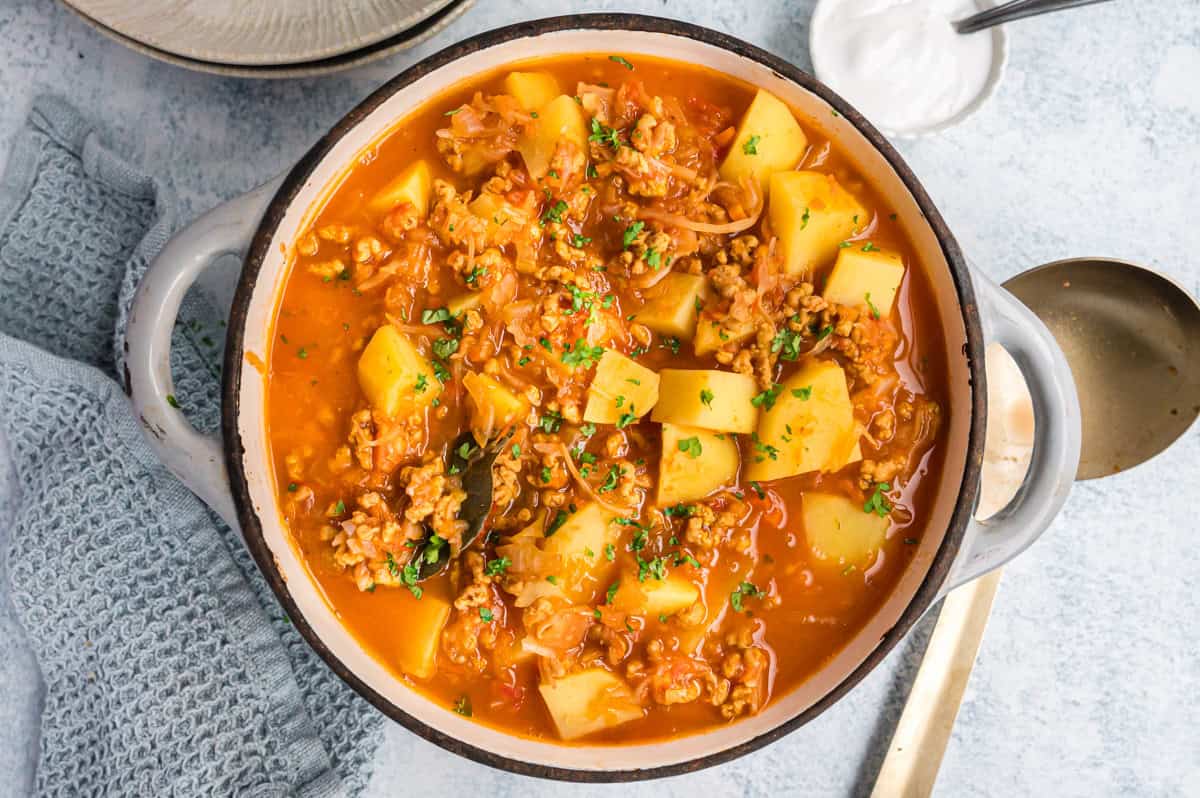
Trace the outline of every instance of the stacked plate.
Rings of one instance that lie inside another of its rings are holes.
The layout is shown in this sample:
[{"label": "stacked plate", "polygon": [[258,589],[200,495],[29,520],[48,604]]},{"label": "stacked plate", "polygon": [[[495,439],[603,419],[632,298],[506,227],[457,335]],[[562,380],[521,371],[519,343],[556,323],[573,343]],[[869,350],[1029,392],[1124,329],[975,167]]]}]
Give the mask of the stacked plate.
[{"label": "stacked plate", "polygon": [[140,0],[64,0],[65,4],[106,35],[149,56],[190,69],[226,75],[263,78],[312,76],[360,65],[417,45],[457,19],[474,0],[217,0],[159,0],[150,4]]}]

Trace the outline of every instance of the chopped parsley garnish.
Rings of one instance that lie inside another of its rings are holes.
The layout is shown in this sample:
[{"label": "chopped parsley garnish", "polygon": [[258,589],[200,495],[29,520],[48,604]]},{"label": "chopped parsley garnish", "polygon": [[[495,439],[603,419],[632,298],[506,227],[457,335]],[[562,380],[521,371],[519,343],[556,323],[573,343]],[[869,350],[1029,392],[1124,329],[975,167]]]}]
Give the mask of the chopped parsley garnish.
[{"label": "chopped parsley garnish", "polygon": [[810,218],[810,209],[806,206],[804,210],[803,214],[801,218],[801,225],[799,229],[803,230],[806,228]]},{"label": "chopped parsley garnish", "polygon": [[430,362],[435,376],[440,382],[445,383],[451,379],[451,374],[444,364],[439,360],[434,360]]},{"label": "chopped parsley garnish", "polygon": [[417,567],[414,563],[410,562],[403,567],[401,577],[402,582],[416,599],[419,600],[423,597],[423,590],[417,583],[419,576],[419,572]]},{"label": "chopped parsley garnish", "polygon": [[746,581],[740,584],[731,594],[730,601],[731,605],[736,612],[744,612],[743,598],[751,598],[762,599],[767,595],[764,591],[760,591],[753,583]]},{"label": "chopped parsley garnish", "polygon": [[469,696],[464,695],[457,699],[453,706],[453,711],[465,717],[472,717],[472,708]]},{"label": "chopped parsley garnish", "polygon": [[573,234],[571,239],[572,247],[581,248],[591,243],[593,239],[589,237],[586,237],[580,234]]},{"label": "chopped parsley garnish", "polygon": [[447,359],[458,350],[459,344],[459,340],[455,338],[439,338],[434,341],[432,345],[432,349],[435,356],[443,360]]},{"label": "chopped parsley garnish", "polygon": [[170,406],[174,408],[179,409],[181,406],[174,394],[168,394],[166,398],[167,402]]},{"label": "chopped parsley garnish", "polygon": [[539,425],[542,431],[551,434],[556,433],[561,427],[563,421],[563,417],[561,413],[557,411],[549,411],[541,415]]},{"label": "chopped parsley garnish", "polygon": [[455,451],[456,455],[463,460],[467,460],[474,448],[470,441],[466,441],[459,446]]},{"label": "chopped parsley garnish", "polygon": [[641,560],[639,556],[638,561],[639,571],[638,578],[639,582],[644,582],[649,576],[661,582],[666,578],[666,571],[667,563],[665,557],[656,557],[648,561]]},{"label": "chopped parsley garnish", "polygon": [[296,492],[298,489],[298,484],[294,482],[290,482],[287,487],[288,492]]},{"label": "chopped parsley garnish", "polygon": [[742,144],[742,150],[745,155],[758,155],[757,146],[761,140],[761,136],[756,134],[751,136]]},{"label": "chopped parsley garnish", "polygon": [[881,517],[885,517],[892,511],[893,507],[884,492],[891,490],[890,483],[884,482],[875,484],[874,492],[864,504],[862,509],[868,514],[873,513]]},{"label": "chopped parsley garnish", "polygon": [[428,388],[428,380],[426,374],[420,374],[417,379],[414,388],[417,393],[423,393]]},{"label": "chopped parsley garnish", "polygon": [[645,253],[644,258],[646,264],[656,271],[662,266],[662,254],[658,251],[650,247]]},{"label": "chopped parsley garnish", "polygon": [[760,407],[767,411],[771,410],[774,406],[779,395],[784,387],[780,384],[776,384],[771,388],[755,395],[751,400],[752,405],[756,407]]},{"label": "chopped parsley garnish", "polygon": [[662,512],[668,517],[677,517],[686,518],[695,515],[697,509],[693,506],[681,503],[665,508]]},{"label": "chopped parsley garnish", "polygon": [[511,560],[506,557],[501,557],[487,562],[485,566],[485,571],[487,575],[494,576],[498,576],[504,574],[511,565]]},{"label": "chopped parsley garnish", "polygon": [[452,116],[458,113],[462,110],[461,105],[460,107],[450,110],[444,113],[444,116]]},{"label": "chopped parsley garnish", "polygon": [[766,444],[760,440],[756,431],[752,435],[752,439],[755,451],[762,453],[755,457],[755,462],[762,462],[766,459],[774,460],[778,460],[778,449],[772,445]]},{"label": "chopped parsley garnish", "polygon": [[422,311],[421,316],[422,324],[428,325],[452,320],[452,315],[447,307],[441,307],[434,309],[426,309]]},{"label": "chopped parsley garnish", "polygon": [[544,337],[538,338],[538,343],[547,351],[553,353],[553,349],[551,344],[549,340]]},{"label": "chopped parsley garnish", "polygon": [[540,474],[541,483],[546,484],[550,482],[552,477],[552,473],[551,469],[547,466],[542,466]]},{"label": "chopped parsley garnish", "polygon": [[522,356],[518,361],[518,366],[524,366],[531,362],[531,358],[527,356]]},{"label": "chopped parsley garnish", "polygon": [[481,619],[485,622],[492,622],[494,619],[494,614],[489,608],[481,607],[479,609],[479,615]]},{"label": "chopped parsley garnish", "polygon": [[635,67],[631,63],[622,56],[614,55],[610,55],[609,60],[619,64],[632,71]]},{"label": "chopped parsley garnish", "polygon": [[487,269],[484,267],[475,267],[470,273],[464,276],[464,282],[469,285],[474,284],[479,278],[487,275]]},{"label": "chopped parsley garnish", "polygon": [[629,411],[620,415],[616,424],[617,429],[623,429],[636,422],[638,418],[633,406],[630,404]]},{"label": "chopped parsley garnish", "polygon": [[345,514],[346,510],[345,504],[343,500],[339,499],[334,506],[330,514],[332,516],[336,516]]},{"label": "chopped parsley garnish", "polygon": [[612,583],[606,590],[606,604],[611,605],[619,588],[620,583],[619,580]]},{"label": "chopped parsley garnish", "polygon": [[689,438],[679,440],[677,444],[679,451],[686,453],[693,459],[701,456],[702,452],[702,446],[698,436],[693,436]]},{"label": "chopped parsley garnish", "polygon": [[615,561],[615,547],[613,543],[609,543],[605,545],[604,553],[606,559],[610,562]]},{"label": "chopped parsley garnish", "polygon": [[579,338],[572,347],[569,343],[565,348],[560,360],[565,364],[574,367],[590,368],[597,364],[605,349],[601,346],[589,346],[584,338]]},{"label": "chopped parsley garnish", "polygon": [[386,552],[386,565],[390,574],[394,577],[399,578],[401,573],[399,567],[395,561],[391,552]]},{"label": "chopped parsley garnish", "polygon": [[818,334],[817,340],[820,341],[832,334],[834,329],[832,325],[827,325],[820,330]]},{"label": "chopped parsley garnish", "polygon": [[701,568],[701,564],[693,556],[684,554],[677,554],[675,562],[676,566],[686,563],[697,569]]},{"label": "chopped parsley garnish", "polygon": [[880,311],[871,300],[870,296],[870,292],[866,292],[865,297],[866,304],[867,304],[873,318],[877,320],[880,319]]},{"label": "chopped parsley garnish", "polygon": [[540,221],[544,225],[549,222],[552,223],[561,223],[563,214],[570,208],[564,200],[559,200],[545,211]]},{"label": "chopped parsley garnish", "polygon": [[580,426],[579,430],[582,435],[590,437],[595,434],[597,429],[594,423],[586,423]]},{"label": "chopped parsley garnish", "polygon": [[627,249],[631,246],[639,234],[640,234],[646,225],[641,221],[637,221],[630,224],[625,230],[623,234],[623,247]]},{"label": "chopped parsley garnish", "polygon": [[760,499],[765,499],[766,494],[760,483],[757,481],[751,481],[749,484],[754,491]]},{"label": "chopped parsley garnish", "polygon": [[619,478],[625,474],[625,469],[615,465],[610,466],[605,481],[597,490],[598,493],[608,492],[616,489],[619,483]]},{"label": "chopped parsley garnish", "polygon": [[879,251],[879,248],[875,246],[872,242],[869,241],[862,247],[862,251],[865,252]]},{"label": "chopped parsley garnish", "polygon": [[598,172],[594,164],[588,164],[586,170],[586,174],[587,178],[591,179],[595,179],[599,177]]},{"label": "chopped parsley garnish", "polygon": [[848,248],[854,245],[849,241],[843,241],[837,245],[841,248]]},{"label": "chopped parsley garnish", "polygon": [[561,509],[557,510],[554,516],[547,525],[544,533],[544,537],[549,537],[554,535],[566,522],[575,510],[575,505],[571,504],[567,509]]},{"label": "chopped parsley garnish", "polygon": [[780,354],[783,360],[794,361],[799,358],[802,339],[802,333],[784,327],[777,332],[771,344],[771,352]]},{"label": "chopped parsley garnish", "polygon": [[621,146],[620,135],[618,130],[604,125],[597,119],[593,118],[591,122],[591,132],[589,136],[589,140],[610,146],[615,150]]},{"label": "chopped parsley garnish", "polygon": [[553,585],[558,585],[558,577],[554,575],[549,575],[546,577],[546,581]]},{"label": "chopped parsley garnish", "polygon": [[712,409],[712,403],[715,397],[714,393],[708,389],[702,389],[700,392],[700,399],[703,404],[710,409]]},{"label": "chopped parsley garnish", "polygon": [[306,359],[308,355],[306,348],[302,347],[298,350],[297,356],[301,359]]},{"label": "chopped parsley garnish", "polygon": [[679,338],[674,336],[667,336],[662,339],[660,346],[669,349],[673,355],[678,355],[681,347],[681,342]]},{"label": "chopped parsley garnish", "polygon": [[791,390],[791,394],[795,397],[800,399],[803,401],[807,401],[811,398],[813,390],[812,384],[801,388]]},{"label": "chopped parsley garnish", "polygon": [[433,533],[429,540],[423,555],[425,562],[429,564],[433,564],[437,562],[439,558],[441,549],[446,545],[447,541],[443,538]]}]

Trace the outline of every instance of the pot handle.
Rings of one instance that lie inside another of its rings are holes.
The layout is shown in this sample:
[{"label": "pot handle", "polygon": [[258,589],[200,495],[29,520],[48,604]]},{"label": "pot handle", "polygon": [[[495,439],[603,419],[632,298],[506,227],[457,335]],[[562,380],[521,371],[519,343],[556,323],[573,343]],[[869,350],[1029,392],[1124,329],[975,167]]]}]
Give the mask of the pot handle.
[{"label": "pot handle", "polygon": [[985,521],[970,519],[959,551],[942,586],[939,597],[958,586],[1003,565],[1032,544],[1046,530],[1061,509],[1071,489],[1079,463],[1081,442],[1081,417],[1075,383],[1064,355],[1047,327],[1019,300],[975,269],[971,270],[986,342],[999,342],[1013,357],[1025,378],[1032,400],[1035,421],[1033,451],[1027,474],[1020,489],[1006,507]]},{"label": "pot handle", "polygon": [[238,526],[220,437],[198,433],[174,402],[170,358],[172,332],[184,295],[203,271],[226,254],[241,258],[280,182],[278,178],[211,210],[174,235],[148,267],[135,294],[126,333],[126,370],[127,388],[145,437],[160,460],[175,476],[231,526]]}]

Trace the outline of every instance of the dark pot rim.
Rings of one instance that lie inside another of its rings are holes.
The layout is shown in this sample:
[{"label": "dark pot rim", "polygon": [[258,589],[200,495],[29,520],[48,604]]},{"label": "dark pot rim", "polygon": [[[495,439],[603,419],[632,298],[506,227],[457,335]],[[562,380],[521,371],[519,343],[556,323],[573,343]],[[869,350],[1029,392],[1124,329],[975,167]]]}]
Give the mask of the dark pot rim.
[{"label": "dark pot rim", "polygon": [[[345,116],[300,159],[285,178],[268,207],[247,252],[231,310],[224,365],[222,421],[226,461],[243,536],[262,573],[300,634],[342,680],[382,713],[419,736],[447,750],[482,764],[523,775],[585,783],[624,782],[680,775],[730,761],[757,750],[807,723],[841,698],[879,664],[934,601],[959,548],[978,494],[984,436],[985,398],[983,335],[970,274],[957,242],[919,181],[888,141],[848,103],[808,73],[763,50],[731,36],[685,22],[635,14],[605,13],[562,16],[519,23],[478,34],[429,56],[384,84]],[[822,698],[798,714],[758,736],[715,753],[687,761],[645,769],[585,770],[544,765],[503,756],[457,740],[398,708],[358,677],[331,651],[309,625],[290,594],[264,538],[261,521],[254,510],[243,465],[245,449],[238,427],[245,327],[251,298],[276,228],[314,170],[342,137],[399,89],[467,55],[508,41],[555,32],[580,29],[629,31],[670,34],[715,46],[755,61],[824,100],[856,127],[892,166],[929,222],[949,265],[967,335],[964,351],[971,380],[971,415],[967,455],[957,503],[946,534],[923,581],[901,615],[863,662]]]}]

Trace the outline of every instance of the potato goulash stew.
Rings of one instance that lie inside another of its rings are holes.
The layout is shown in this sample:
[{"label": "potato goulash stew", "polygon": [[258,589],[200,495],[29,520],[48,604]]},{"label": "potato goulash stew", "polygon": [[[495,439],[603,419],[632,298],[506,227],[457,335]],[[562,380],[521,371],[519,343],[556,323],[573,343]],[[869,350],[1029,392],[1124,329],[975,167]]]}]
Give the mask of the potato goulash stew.
[{"label": "potato goulash stew", "polygon": [[481,76],[426,103],[358,159],[295,243],[269,359],[268,423],[281,510],[309,569],[342,622],[378,661],[445,708],[512,733],[550,741],[637,742],[693,733],[753,714],[818,671],[878,611],[916,550],[932,501],[947,410],[945,356],[931,288],[895,215],[810,119],[804,126],[776,96],[703,68],[637,56],[594,54],[549,59]]}]

